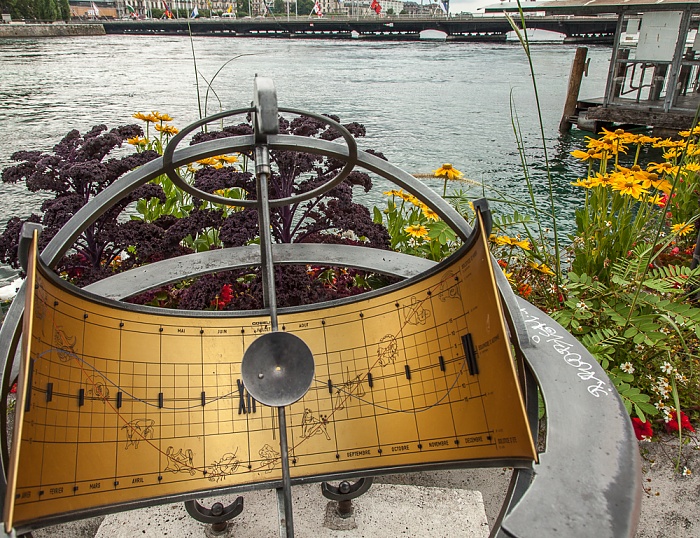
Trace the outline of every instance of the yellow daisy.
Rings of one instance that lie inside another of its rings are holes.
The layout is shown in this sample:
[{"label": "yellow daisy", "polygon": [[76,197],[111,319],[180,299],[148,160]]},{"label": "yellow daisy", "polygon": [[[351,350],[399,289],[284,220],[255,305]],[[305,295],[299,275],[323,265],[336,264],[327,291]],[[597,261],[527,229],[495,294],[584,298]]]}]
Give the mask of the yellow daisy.
[{"label": "yellow daisy", "polygon": [[148,140],[137,136],[137,137],[127,139],[126,142],[131,145],[138,146],[144,146],[148,144]]},{"label": "yellow daisy", "polygon": [[585,188],[592,188],[598,185],[590,178],[585,178],[587,179],[580,179],[575,182],[570,183],[574,186],[577,186]]},{"label": "yellow daisy", "polygon": [[152,111],[151,114],[160,121],[162,122],[167,121],[171,121],[174,119],[167,114],[164,114],[160,113],[157,111]]},{"label": "yellow daisy", "polygon": [[145,114],[141,112],[137,112],[132,115],[135,119],[138,119],[146,122],[149,123],[149,122],[154,123],[159,120],[153,115],[151,114]]},{"label": "yellow daisy", "polygon": [[413,237],[421,238],[428,235],[428,231],[426,227],[422,225],[411,225],[404,229],[407,233]]},{"label": "yellow daisy", "polygon": [[422,208],[423,215],[430,220],[436,221],[440,220],[438,214],[426,206]]},{"label": "yellow daisy", "polygon": [[690,234],[693,230],[694,226],[690,223],[680,223],[672,226],[671,229],[672,233],[680,236],[684,236]]},{"label": "yellow daisy", "polygon": [[154,126],[157,131],[165,133],[167,135],[173,135],[178,134],[179,130],[173,126],[169,125],[156,124],[155,126]]},{"label": "yellow daisy", "polygon": [[531,262],[531,261],[527,263],[530,267],[537,271],[550,276],[554,276],[555,274],[547,265],[543,263],[542,264],[538,264],[535,262]]},{"label": "yellow daisy", "polygon": [[592,148],[586,151],[576,150],[570,153],[572,156],[585,162],[592,159],[601,159],[603,154]]},{"label": "yellow daisy", "polygon": [[435,177],[440,177],[445,178],[451,180],[456,180],[461,179],[463,175],[462,172],[456,169],[449,163],[444,163],[441,168],[434,171]]},{"label": "yellow daisy", "polygon": [[622,195],[628,195],[633,197],[638,200],[641,196],[641,195],[649,191],[643,187],[641,183],[637,181],[632,178],[627,178],[616,181],[612,186],[613,190],[619,191]]}]

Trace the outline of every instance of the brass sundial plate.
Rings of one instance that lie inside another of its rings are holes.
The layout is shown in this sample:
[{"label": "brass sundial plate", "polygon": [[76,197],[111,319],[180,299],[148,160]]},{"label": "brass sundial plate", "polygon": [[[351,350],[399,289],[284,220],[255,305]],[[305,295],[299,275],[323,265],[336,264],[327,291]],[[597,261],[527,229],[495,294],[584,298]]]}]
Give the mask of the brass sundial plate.
[{"label": "brass sundial plate", "polygon": [[[40,270],[34,296],[32,335],[28,361],[30,386],[28,410],[24,415],[21,442],[12,444],[12,460],[18,462],[17,486],[14,495],[14,519],[17,526],[59,514],[188,493],[281,480],[277,410],[255,402],[241,384],[242,355],[255,339],[271,330],[269,317],[232,318],[178,317],[139,312],[89,300],[56,283]],[[301,338],[314,354],[315,374],[309,391],[287,410],[291,478],[295,479],[393,467],[498,459],[532,461],[536,457],[522,401],[485,239],[481,235],[470,250],[443,270],[396,291],[328,308],[279,316],[279,327]],[[473,345],[472,360],[466,360],[469,337]],[[21,394],[16,408],[26,405]]]}]

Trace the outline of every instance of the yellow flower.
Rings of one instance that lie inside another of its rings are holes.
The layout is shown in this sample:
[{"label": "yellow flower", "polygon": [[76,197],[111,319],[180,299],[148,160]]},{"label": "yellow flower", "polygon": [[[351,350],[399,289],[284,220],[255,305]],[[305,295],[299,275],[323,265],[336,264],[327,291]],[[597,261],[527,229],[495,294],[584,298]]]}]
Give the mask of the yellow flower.
[{"label": "yellow flower", "polygon": [[157,111],[152,111],[151,114],[158,120],[162,122],[167,121],[171,121],[174,119],[171,117],[167,114],[162,114]]},{"label": "yellow flower", "polygon": [[700,163],[689,162],[691,163],[685,163],[685,170],[691,172],[700,172]]},{"label": "yellow flower", "polygon": [[444,163],[442,167],[434,171],[435,177],[442,177],[451,180],[456,180],[461,179],[463,174],[458,170],[454,168],[451,163]]},{"label": "yellow flower", "polygon": [[664,148],[681,147],[685,145],[686,141],[680,140],[674,141],[669,138],[667,139],[658,141],[652,146],[658,148]]},{"label": "yellow flower", "polygon": [[613,183],[612,188],[624,195],[628,195],[633,197],[636,199],[640,199],[641,195],[649,191],[643,187],[641,183],[631,178],[627,178],[623,177]]},{"label": "yellow flower", "polygon": [[652,144],[658,142],[659,138],[650,137],[646,135],[640,134],[634,135],[630,133],[628,139],[626,139],[626,143],[627,142],[639,145]]},{"label": "yellow flower", "polygon": [[426,206],[422,208],[423,215],[427,218],[427,219],[436,221],[440,220],[438,214]]},{"label": "yellow flower", "polygon": [[137,136],[137,137],[127,139],[126,142],[129,144],[136,146],[144,146],[148,144],[148,140],[144,138],[141,138]]},{"label": "yellow flower", "polygon": [[411,225],[404,229],[408,234],[414,237],[420,238],[428,235],[428,231],[426,227],[422,225]]},{"label": "yellow flower", "polygon": [[238,157],[237,156],[229,155],[220,155],[216,157],[215,158],[225,162],[228,163],[234,163],[238,161]]},{"label": "yellow flower", "polygon": [[672,184],[666,180],[665,179],[663,180],[658,180],[652,183],[654,187],[658,190],[663,192],[667,195],[671,193],[672,188]]},{"label": "yellow flower", "polygon": [[672,160],[678,157],[682,154],[683,150],[680,148],[675,147],[669,149],[663,153],[663,158],[668,161],[668,160]]},{"label": "yellow flower", "polygon": [[155,124],[155,128],[157,131],[165,133],[167,135],[173,135],[178,134],[179,130],[173,126],[169,125]]},{"label": "yellow flower", "polygon": [[700,126],[695,126],[693,129],[692,133],[688,130],[678,132],[679,136],[686,138],[690,137],[692,135],[700,135]]},{"label": "yellow flower", "polygon": [[617,129],[614,131],[609,131],[603,127],[602,130],[599,134],[603,134],[602,139],[608,141],[616,141],[621,139],[626,133],[623,129]]},{"label": "yellow flower", "polygon": [[694,227],[691,223],[680,223],[672,226],[671,229],[672,233],[680,236],[684,236],[692,232]]},{"label": "yellow flower", "polygon": [[500,236],[490,238],[492,242],[493,242],[500,246],[504,246],[505,245],[518,247],[524,250],[531,250],[531,246],[528,240],[520,240],[516,237]]},{"label": "yellow flower", "polygon": [[585,161],[593,159],[601,159],[603,154],[592,148],[586,151],[576,150],[570,153],[572,156],[585,162]]},{"label": "yellow flower", "polygon": [[543,263],[542,264],[538,264],[535,262],[531,262],[531,261],[527,263],[530,267],[537,271],[550,276],[554,276],[555,274],[547,265]]},{"label": "yellow flower", "polygon": [[145,114],[140,112],[136,112],[131,116],[137,119],[147,122],[151,122],[156,123],[157,119],[154,115],[150,114]]},{"label": "yellow flower", "polygon": [[592,178],[587,178],[585,179],[580,179],[575,182],[570,183],[574,186],[577,186],[587,188],[591,188],[597,185]]},{"label": "yellow flower", "polygon": [[384,192],[383,194],[401,198],[402,199],[406,201],[410,201],[415,198],[412,195],[405,193],[401,190],[392,190],[390,191]]},{"label": "yellow flower", "polygon": [[510,283],[514,283],[513,277],[512,279],[513,273],[511,272],[506,272],[505,268],[502,268],[502,271],[504,275]]},{"label": "yellow flower", "polygon": [[601,186],[606,187],[611,186],[614,181],[614,177],[607,174],[603,175],[596,173],[595,177],[588,177],[593,187]]}]

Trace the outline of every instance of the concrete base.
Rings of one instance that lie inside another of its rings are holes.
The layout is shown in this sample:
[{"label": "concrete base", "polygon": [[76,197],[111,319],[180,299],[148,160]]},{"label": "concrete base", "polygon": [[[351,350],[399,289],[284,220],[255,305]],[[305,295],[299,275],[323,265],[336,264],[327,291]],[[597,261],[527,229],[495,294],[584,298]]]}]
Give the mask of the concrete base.
[{"label": "concrete base", "polygon": [[[300,538],[393,538],[401,536],[429,536],[433,538],[453,538],[457,536],[488,537],[489,529],[481,493],[477,491],[388,484],[374,484],[368,492],[353,501],[354,509],[353,518],[357,528],[346,530],[333,530],[324,526],[328,501],[321,495],[320,486],[317,484],[293,487],[295,537]],[[200,523],[189,517],[181,503],[106,516],[95,538],[126,538],[197,537],[214,536],[209,530],[210,526]],[[216,536],[242,538],[274,538],[278,536],[276,495],[271,491],[257,491],[244,494],[244,512],[230,522],[227,531]],[[206,507],[216,502],[231,503],[235,497],[225,499],[217,498],[200,501]]]}]

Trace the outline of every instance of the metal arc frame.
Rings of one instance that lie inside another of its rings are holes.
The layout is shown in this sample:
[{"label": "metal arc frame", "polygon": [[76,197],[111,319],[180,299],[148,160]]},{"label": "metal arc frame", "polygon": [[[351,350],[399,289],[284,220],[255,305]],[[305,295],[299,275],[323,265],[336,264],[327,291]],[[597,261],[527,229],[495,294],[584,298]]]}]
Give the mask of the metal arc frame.
[{"label": "metal arc frame", "polygon": [[[530,416],[536,416],[537,406],[536,387],[541,390],[547,406],[547,446],[535,467],[515,470],[507,501],[492,535],[501,537],[582,536],[634,536],[641,499],[641,472],[635,438],[624,407],[602,369],[583,347],[550,317],[525,301],[514,296],[502,277],[498,283],[511,331],[512,341],[523,361],[523,387]],[[164,172],[203,157],[256,148],[253,134],[215,140],[172,151],[167,158],[157,159],[125,175],[81,208],[50,242],[41,254],[42,261],[50,268],[70,249],[76,238],[119,199]],[[271,134],[267,136],[267,148],[313,153],[346,162],[345,168],[359,166],[388,180],[417,197],[433,210],[468,244],[472,231],[464,219],[436,193],[399,168],[371,154],[327,141],[296,136]],[[205,253],[136,269],[86,288],[86,292],[97,292],[112,300],[132,295],[134,280],[144,279],[144,286],[153,286],[187,276],[237,267],[263,264],[262,257],[244,247],[224,250],[220,256]],[[391,263],[375,252],[358,262],[357,247],[341,249],[328,245],[292,245],[273,245],[271,264],[331,260],[339,266],[357,266],[411,279],[435,270],[440,266],[399,253],[386,253]],[[0,331],[0,359],[4,361],[2,389],[5,396],[16,375],[15,355],[21,330],[24,287],[10,308]],[[168,500],[188,500],[187,496],[136,503],[131,508],[159,504]],[[301,197],[269,201],[271,207],[302,201]],[[472,461],[468,466],[502,466],[504,461]],[[210,121],[251,110],[240,109],[211,117]],[[7,468],[7,442],[2,445],[3,471]],[[0,476],[0,491],[4,497],[7,477],[4,472]],[[587,383],[593,378],[597,380],[600,391],[593,393]],[[319,480],[352,478],[352,474],[339,476],[322,476]],[[230,488],[209,490],[207,494],[231,493]],[[369,474],[397,472],[397,469],[381,469]],[[280,487],[280,484],[264,483],[259,488]],[[566,353],[554,340],[566,343]],[[592,498],[591,491],[601,491],[599,498]]]}]

